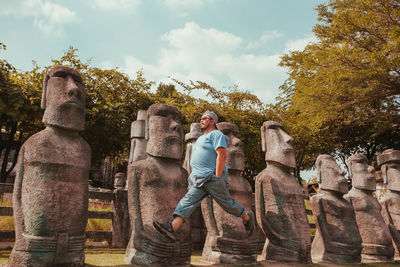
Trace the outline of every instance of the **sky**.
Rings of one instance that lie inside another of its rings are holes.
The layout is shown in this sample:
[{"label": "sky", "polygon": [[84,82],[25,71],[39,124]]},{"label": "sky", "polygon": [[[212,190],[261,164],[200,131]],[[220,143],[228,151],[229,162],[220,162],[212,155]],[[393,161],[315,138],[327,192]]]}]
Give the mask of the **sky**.
[{"label": "sky", "polygon": [[[85,60],[92,59],[92,65],[106,69],[118,67],[120,71],[127,73],[131,78],[135,78],[137,70],[142,70],[147,80],[155,81],[155,87],[159,82],[172,83],[171,77],[186,83],[190,80],[205,82],[218,89],[225,91],[236,86],[242,90],[247,90],[256,95],[265,104],[273,103],[279,92],[279,88],[288,76],[285,69],[278,66],[281,57],[291,51],[302,50],[307,44],[316,40],[312,30],[317,21],[316,6],[329,0],[83,0],[79,1],[45,0],[0,0],[0,42],[7,45],[7,51],[0,50],[0,58],[6,59],[20,71],[32,70],[32,61],[43,67],[51,64],[51,58],[59,59],[70,46],[77,48],[80,59]],[[305,172],[306,178],[313,176],[313,172]],[[201,93],[192,95],[201,98]]]},{"label": "sky", "polygon": [[301,50],[309,43],[316,40],[311,28],[317,23],[317,11],[313,9],[319,4],[328,2],[321,0],[83,0],[79,1],[43,0],[0,0],[0,42],[7,44],[7,51],[0,50],[0,58],[6,59],[19,70],[32,70],[32,59],[42,66],[49,65],[52,58],[60,58],[70,45],[77,48],[79,57],[84,60],[92,58],[92,64],[105,69],[117,67],[134,79],[137,71],[142,70],[146,79],[158,82],[172,83],[171,77],[183,82],[194,81],[203,81],[220,90],[228,90],[235,85],[256,95],[266,104],[273,103],[279,92],[279,88],[287,77],[286,70],[278,66],[281,56],[295,50]]}]

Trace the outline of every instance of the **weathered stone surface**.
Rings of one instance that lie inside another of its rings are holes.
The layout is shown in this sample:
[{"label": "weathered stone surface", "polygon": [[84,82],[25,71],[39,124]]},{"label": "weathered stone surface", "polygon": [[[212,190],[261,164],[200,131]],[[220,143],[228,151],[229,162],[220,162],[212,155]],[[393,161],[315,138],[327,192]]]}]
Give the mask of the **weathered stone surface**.
[{"label": "weathered stone surface", "polygon": [[112,222],[112,247],[125,248],[127,246],[131,233],[128,205],[127,196],[127,191],[123,188],[116,188],[113,192],[114,197],[112,205],[113,209],[114,216]]},{"label": "weathered stone surface", "polygon": [[256,178],[255,197],[255,202],[257,222],[259,226],[265,234],[267,238],[260,260],[297,263],[311,263],[310,249],[311,245],[310,227],[307,218],[302,188],[294,176],[290,173],[290,169],[295,167],[295,153],[291,143],[293,139],[288,134],[283,131],[281,124],[273,121],[266,121],[261,128],[262,144],[262,148],[266,153],[267,168],[260,173]]},{"label": "weathered stone surface", "polygon": [[190,132],[185,135],[186,149],[185,157],[183,166],[188,172],[190,174],[192,170],[190,163],[191,161],[192,152],[194,145],[196,141],[203,133],[200,126],[200,123],[192,123],[190,126]]},{"label": "weathered stone surface", "polygon": [[125,263],[130,264],[167,266],[172,265],[189,265],[191,253],[190,219],[186,221],[179,230],[179,241],[173,242],[166,238],[153,227],[153,220],[162,221],[170,217],[179,201],[185,194],[187,190],[187,171],[180,166],[179,161],[183,152],[183,132],[180,120],[180,113],[174,108],[164,104],[153,104],[147,111],[146,126],[147,150],[148,158],[134,162],[128,166],[128,203],[132,232],[126,252]]},{"label": "weathered stone surface", "polygon": [[9,259],[8,266],[84,266],[85,229],[88,215],[88,180],[91,157],[90,147],[77,133],[83,129],[85,105],[85,90],[79,73],[70,68],[59,66],[50,70],[45,77],[42,101],[42,106],[45,110],[43,118],[46,128],[28,139],[22,147],[19,155],[16,178],[13,195],[13,204],[16,240],[15,245]]},{"label": "weathered stone surface", "polygon": [[315,260],[340,264],[353,263],[361,263],[361,239],[357,224],[354,210],[350,203],[342,197],[348,192],[348,184],[344,176],[344,172],[330,155],[319,155],[315,164],[319,181],[319,192],[311,198],[312,211],[316,222],[317,229],[315,237],[312,244],[312,258]]},{"label": "weathered stone surface", "polygon": [[[255,234],[248,238],[241,218],[232,215],[224,211],[215,201],[210,198],[206,198],[201,204],[203,216],[208,232],[202,255],[202,259],[204,260],[222,264],[254,264],[257,260],[258,243]],[[225,134],[228,140],[227,155],[227,161],[229,189],[231,197],[240,202],[246,210],[252,210],[252,190],[249,182],[240,175],[244,168],[244,155],[241,140],[238,138],[239,130],[237,126],[231,123],[222,122],[217,124],[218,129]]]},{"label": "weathered stone surface", "polygon": [[147,158],[146,148],[147,144],[147,140],[145,137],[145,122],[147,114],[145,110],[140,110],[138,111],[137,120],[131,123],[131,145],[129,159],[129,164],[134,162],[140,160]]},{"label": "weathered stone surface", "polygon": [[393,262],[394,250],[392,243],[392,238],[388,228],[381,214],[381,207],[377,199],[372,195],[376,188],[375,176],[374,174],[375,170],[373,166],[368,165],[366,157],[362,155],[357,154],[348,158],[348,165],[352,182],[352,189],[344,197],[352,205],[355,212],[357,225],[361,236],[362,244],[362,250],[361,254],[362,260],[367,260],[370,262]]},{"label": "weathered stone surface", "polygon": [[121,172],[117,172],[114,176],[114,188],[125,188],[126,182],[126,177],[125,173]]},{"label": "weathered stone surface", "polygon": [[396,254],[398,254],[400,249],[400,151],[392,149],[387,149],[382,154],[377,157],[378,164],[380,165],[384,182],[386,185],[387,192],[380,202],[382,209],[382,215],[390,231],[393,240],[396,247]]}]

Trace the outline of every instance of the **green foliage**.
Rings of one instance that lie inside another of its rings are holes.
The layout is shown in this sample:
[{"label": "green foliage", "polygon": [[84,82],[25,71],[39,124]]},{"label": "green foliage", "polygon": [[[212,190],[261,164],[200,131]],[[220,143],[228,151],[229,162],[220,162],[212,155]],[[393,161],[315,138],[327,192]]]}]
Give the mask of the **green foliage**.
[{"label": "green foliage", "polygon": [[[92,167],[99,166],[101,160],[108,156],[115,159],[116,165],[127,157],[129,151],[130,125],[136,118],[138,110],[145,109],[153,103],[149,91],[152,84],[145,79],[143,73],[139,71],[135,79],[131,79],[117,69],[105,70],[90,66],[90,60],[83,62],[77,55],[77,49],[70,47],[60,59],[53,59],[51,65],[41,68],[37,65],[30,71],[18,73],[17,71],[12,72],[12,85],[20,91],[13,89],[14,94],[5,91],[6,96],[11,99],[5,104],[0,106],[14,114],[15,120],[19,122],[21,131],[23,125],[27,124],[32,127],[28,129],[24,128],[23,131],[27,133],[27,138],[44,127],[41,121],[42,112],[40,106],[43,78],[47,70],[57,65],[69,66],[77,70],[82,76],[85,86],[87,95],[86,102],[86,118],[85,129],[81,134],[92,148]],[[10,103],[14,103],[15,108],[10,111]]]},{"label": "green foliage", "polygon": [[[0,126],[4,131],[0,140],[0,150],[3,154],[0,172],[0,182],[5,182],[5,180],[15,166],[19,149],[22,144],[33,132],[38,130],[38,124],[40,120],[40,109],[36,104],[39,92],[31,89],[30,83],[22,84],[21,75],[12,65],[5,60],[0,59]],[[0,42],[0,50],[5,50],[6,46]],[[12,157],[13,150],[17,153]]]},{"label": "green foliage", "polygon": [[319,153],[331,153],[343,159],[354,153],[364,153],[371,161],[377,152],[389,147],[400,148],[399,130],[400,56],[400,9],[397,1],[385,0],[330,0],[328,4],[317,6],[319,23],[313,28],[318,41],[307,46],[303,51],[290,53],[282,58],[281,65],[289,69],[289,78],[281,88],[282,92],[277,105],[273,107],[276,116],[282,120],[295,140],[299,163],[302,169],[307,169],[313,166],[314,160]]}]

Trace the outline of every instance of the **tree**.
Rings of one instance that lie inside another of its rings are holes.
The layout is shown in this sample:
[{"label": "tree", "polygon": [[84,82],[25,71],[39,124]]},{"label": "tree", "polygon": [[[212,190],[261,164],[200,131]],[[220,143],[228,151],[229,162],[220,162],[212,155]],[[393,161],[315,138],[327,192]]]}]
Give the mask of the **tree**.
[{"label": "tree", "polygon": [[317,6],[319,23],[313,28],[318,41],[308,45],[303,51],[291,52],[283,57],[280,65],[289,68],[289,77],[281,88],[281,93],[278,103],[273,107],[289,129],[291,134],[295,136],[296,148],[306,157],[300,168],[309,169],[317,155],[321,153],[332,153],[343,160],[353,153],[363,153],[372,161],[376,153],[389,147],[400,148],[399,136],[400,50],[400,6],[397,0],[330,0],[328,4]]},{"label": "tree", "polygon": [[[0,126],[1,130],[0,151],[1,156],[0,182],[5,182],[7,178],[15,167],[19,150],[23,142],[28,138],[36,131],[40,128],[40,92],[21,86],[20,74],[12,65],[5,60],[0,60]],[[6,50],[6,46],[0,42],[0,50]]]},{"label": "tree", "polygon": [[[138,71],[134,80],[116,69],[104,70],[90,66],[90,60],[83,62],[77,55],[78,49],[70,47],[60,59],[53,59],[51,65],[42,68],[34,64],[33,69],[25,72],[19,72],[4,60],[0,61],[0,101],[1,126],[6,129],[14,143],[15,150],[17,155],[22,143],[33,134],[44,128],[41,119],[42,113],[40,106],[43,78],[47,70],[57,65],[64,65],[76,69],[82,76],[87,93],[86,106],[86,117],[85,130],[81,133],[92,148],[92,167],[96,168],[107,155],[113,158],[116,166],[129,156],[130,125],[132,121],[136,120],[138,110],[148,108],[153,102],[149,89],[153,83],[146,80],[142,72]],[[1,168],[2,182],[15,165],[14,161],[10,169]],[[2,151],[5,142],[1,141]],[[6,158],[2,165],[7,165]]]}]

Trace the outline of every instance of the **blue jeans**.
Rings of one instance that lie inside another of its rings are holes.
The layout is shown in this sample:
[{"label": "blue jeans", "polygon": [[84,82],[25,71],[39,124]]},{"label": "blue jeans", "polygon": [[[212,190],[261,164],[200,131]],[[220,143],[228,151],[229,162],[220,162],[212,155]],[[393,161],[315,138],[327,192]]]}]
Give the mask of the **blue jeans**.
[{"label": "blue jeans", "polygon": [[173,214],[174,217],[179,216],[183,218],[183,219],[187,219],[206,196],[210,195],[225,211],[235,216],[240,217],[244,214],[245,211],[242,205],[237,201],[231,198],[228,187],[227,176],[225,172],[220,179],[213,174],[209,175],[206,182],[201,185],[203,186],[197,187],[191,183],[191,178],[194,178],[189,176],[189,189],[185,196],[181,199],[176,208]]}]

